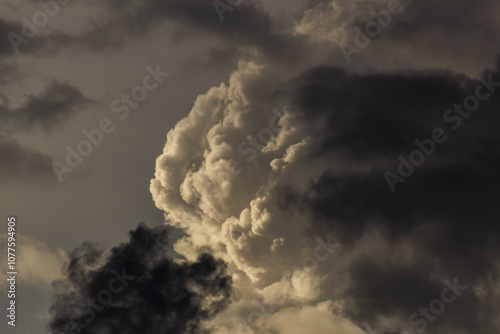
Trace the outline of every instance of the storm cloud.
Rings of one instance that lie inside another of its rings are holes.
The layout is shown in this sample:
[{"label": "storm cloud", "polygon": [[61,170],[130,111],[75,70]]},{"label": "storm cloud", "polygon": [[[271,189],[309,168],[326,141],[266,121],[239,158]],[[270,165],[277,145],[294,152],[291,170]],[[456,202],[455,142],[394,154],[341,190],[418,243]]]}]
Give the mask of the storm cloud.
[{"label": "storm cloud", "polygon": [[69,263],[64,273],[65,278],[54,283],[58,292],[51,308],[52,319],[50,323],[50,332],[107,333],[111,332],[128,333],[199,333],[200,322],[213,316],[225,308],[231,293],[231,279],[226,275],[224,263],[208,254],[201,254],[196,262],[186,262],[169,258],[166,254],[169,242],[167,229],[163,227],[150,228],[142,224],[135,230],[130,232],[130,240],[112,249],[110,255],[105,259],[101,249],[93,243],[85,243],[71,253]]}]

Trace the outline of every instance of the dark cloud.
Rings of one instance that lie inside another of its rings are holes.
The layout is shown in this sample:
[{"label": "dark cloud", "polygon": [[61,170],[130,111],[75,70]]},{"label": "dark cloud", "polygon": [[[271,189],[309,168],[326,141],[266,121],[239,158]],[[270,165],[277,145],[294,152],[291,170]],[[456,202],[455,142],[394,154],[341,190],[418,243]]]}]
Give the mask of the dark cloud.
[{"label": "dark cloud", "polygon": [[256,47],[270,55],[293,57],[293,50],[291,50],[297,42],[288,34],[275,22],[258,6],[244,1],[231,12],[225,12],[224,21],[220,21],[212,2],[201,2],[194,0],[184,1],[172,0],[163,2],[157,1],[148,1],[144,7],[144,15],[151,17],[160,17],[164,19],[173,21],[181,26],[178,31],[181,35],[186,36],[193,33],[214,36],[222,39],[236,48],[241,46]]},{"label": "dark cloud", "polygon": [[[455,104],[463,104],[466,97],[474,95],[478,86],[483,86],[479,92],[486,94],[488,90],[480,80],[444,72],[413,72],[364,75],[353,75],[339,69],[324,67],[311,70],[294,81],[292,110],[300,111],[302,115],[295,120],[296,125],[307,128],[306,133],[314,133],[315,144],[305,159],[311,164],[327,161],[329,155],[336,155],[346,167],[341,169],[334,165],[302,196],[288,189],[282,191],[283,207],[297,207],[310,212],[315,218],[314,234],[335,232],[343,245],[354,245],[371,227],[387,232],[384,241],[390,251],[381,258],[366,256],[353,262],[349,270],[351,279],[346,298],[350,303],[347,312],[362,327],[375,324],[379,316],[395,317],[406,323],[412,313],[440,296],[444,279],[452,280],[456,277],[470,289],[460,297],[459,305],[448,307],[445,315],[439,318],[439,326],[429,326],[428,333],[446,333],[460,330],[477,333],[491,333],[495,325],[495,301],[481,300],[475,289],[499,274],[496,261],[500,231],[498,225],[500,176],[500,137],[499,132],[500,86],[454,129],[458,122],[446,122],[442,115]],[[397,183],[395,192],[391,192],[384,176],[386,169],[397,174],[399,154],[407,159],[417,147],[413,140],[429,138],[436,127],[442,128],[448,136],[447,142],[436,144],[436,150],[402,183]],[[421,256],[400,264],[389,260],[396,246],[401,243],[421,251]],[[483,72],[482,79],[500,83],[499,69]],[[359,172],[358,166],[367,166],[364,172]]]},{"label": "dark cloud", "polygon": [[[364,176],[346,173],[342,175],[326,175],[317,185],[316,209],[320,209],[320,203],[338,203],[338,210],[325,209],[330,218],[349,218],[352,228],[352,220],[361,221],[384,213],[383,219],[389,219],[396,224],[403,218],[407,220],[414,209],[415,218],[422,219],[429,215],[434,216],[442,211],[457,224],[459,217],[465,218],[462,212],[454,214],[451,208],[461,211],[478,203],[490,203],[497,181],[494,168],[499,162],[497,145],[500,139],[495,130],[499,126],[497,114],[500,106],[500,89],[492,95],[455,130],[451,127],[457,123],[443,121],[443,114],[455,104],[462,104],[466,97],[473,94],[480,81],[446,73],[423,73],[352,76],[338,69],[322,68],[313,70],[298,80],[298,89],[294,92],[297,110],[303,110],[305,124],[316,124],[316,119],[326,119],[325,132],[318,133],[316,151],[311,152],[311,156],[320,159],[328,153],[340,151],[355,162],[371,164],[373,171]],[[417,147],[413,140],[429,138],[436,127],[442,128],[449,138],[444,144],[436,144],[436,149],[405,183],[398,184],[396,194],[391,193],[383,175],[386,169],[396,171],[399,163],[398,154],[407,157]],[[429,188],[433,189],[432,195],[441,197],[439,206],[429,200],[430,194],[425,197],[420,196]],[[364,210],[353,210],[347,216],[346,204],[354,202]],[[498,72],[493,72],[492,81],[500,82]],[[456,207],[458,197],[465,206]],[[490,72],[485,72],[482,78],[488,78]],[[465,203],[474,197],[477,201]],[[327,189],[336,189],[331,194]]]},{"label": "dark cloud", "polygon": [[[104,261],[102,251],[95,245],[87,243],[76,249],[70,255],[70,261],[65,273],[66,279],[55,283],[58,292],[51,308],[52,318],[49,325],[51,333],[62,333],[67,328],[80,328],[83,333],[200,333],[200,323],[221,311],[228,303],[231,290],[231,279],[226,274],[225,264],[208,254],[201,254],[196,262],[176,262],[167,256],[167,249],[170,242],[166,227],[149,228],[142,223],[136,230],[130,232],[130,240],[112,249],[109,257]],[[89,307],[89,301],[97,301],[98,304],[93,312]],[[121,291],[109,292],[110,301],[103,295],[114,288]],[[117,281],[118,273],[126,279]],[[124,285],[122,290],[119,282]]]},{"label": "dark cloud", "polygon": [[[447,283],[455,283],[455,276],[450,276],[443,280],[433,280],[432,276],[436,273],[429,269],[429,259],[424,259],[419,263],[413,263],[409,266],[375,263],[372,258],[357,261],[350,269],[352,279],[348,293],[351,303],[347,312],[357,323],[367,325],[375,325],[378,316],[383,315],[400,319],[406,323],[412,313],[419,312],[419,308],[428,308],[432,301],[441,299],[443,289],[450,287]],[[429,333],[451,333],[463,330],[468,333],[488,334],[494,326],[495,317],[491,313],[495,306],[482,302],[474,292],[473,281],[469,281],[458,275],[457,282],[461,289],[453,304],[445,304],[445,311],[433,320],[428,322],[426,330]],[[452,298],[455,294],[449,289],[444,298]],[[398,333],[398,327],[390,328],[390,324],[386,330],[394,330]],[[414,330],[421,329],[421,326],[415,326]],[[417,316],[414,320],[425,318]]]},{"label": "dark cloud", "polygon": [[0,121],[2,130],[11,132],[18,130],[32,130],[41,129],[48,133],[64,121],[75,115],[79,109],[93,102],[84,96],[78,89],[68,84],[53,81],[42,93],[36,96],[32,95],[27,96],[28,101],[21,107],[15,109],[11,109],[6,106],[0,106]]},{"label": "dark cloud", "polygon": [[[121,47],[132,39],[140,37],[160,24],[167,24],[168,33],[173,40],[200,38],[221,42],[225,45],[217,44],[220,49],[232,48],[231,53],[242,47],[258,49],[268,56],[293,58],[299,50],[299,39],[291,35],[288,28],[280,25],[276,22],[257,4],[243,2],[238,6],[234,6],[232,11],[224,12],[224,22],[220,20],[212,2],[170,0],[166,1],[148,0],[139,3],[135,1],[119,1],[110,0],[89,3],[92,9],[101,11],[105,19],[99,22],[90,21],[85,30],[76,34],[70,34],[59,31],[53,31],[49,34],[38,35],[30,39],[28,43],[18,45],[20,52],[35,54],[50,54],[69,47],[84,47],[93,51]],[[5,25],[5,29],[14,31],[21,36],[21,27]],[[13,48],[6,44],[7,48]]]}]

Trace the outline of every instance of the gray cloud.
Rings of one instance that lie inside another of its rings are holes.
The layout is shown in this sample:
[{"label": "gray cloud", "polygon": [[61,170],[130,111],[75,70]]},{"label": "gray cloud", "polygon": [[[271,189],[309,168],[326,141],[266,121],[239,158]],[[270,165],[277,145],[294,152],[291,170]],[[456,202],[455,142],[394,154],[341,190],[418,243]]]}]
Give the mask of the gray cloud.
[{"label": "gray cloud", "polygon": [[3,57],[14,54],[14,51],[8,36],[9,33],[17,31],[19,31],[23,28],[20,25],[0,19],[0,53]]},{"label": "gray cloud", "polygon": [[28,181],[34,178],[40,178],[44,179],[48,177],[53,177],[53,173],[51,165],[52,161],[50,157],[42,154],[31,149],[24,147],[14,139],[4,134],[0,134],[0,155],[2,158],[2,162],[0,165],[0,179],[3,184],[9,184],[15,180],[23,180]]},{"label": "gray cloud", "polygon": [[[242,47],[247,48],[256,48],[268,56],[279,57],[289,57],[299,54],[300,39],[294,37],[289,33],[290,27],[279,25],[263,10],[262,6],[244,2],[228,15],[224,22],[220,21],[211,1],[205,3],[193,0],[185,1],[174,0],[164,1],[150,0],[139,3],[132,1],[117,2],[112,0],[101,2],[88,2],[89,9],[102,11],[104,19],[96,22],[89,18],[89,23],[82,32],[71,34],[52,29],[49,34],[39,35],[29,39],[29,43],[20,45],[19,49],[27,54],[40,55],[49,55],[71,47],[82,47],[91,51],[97,52],[101,50],[121,47],[133,39],[142,37],[147,32],[161,24],[166,24],[168,28],[170,37],[174,40],[185,39],[211,39],[224,42],[218,46],[223,49],[230,47],[233,52]],[[21,35],[22,25],[8,25],[3,22],[5,32],[13,31]],[[6,49],[13,48],[5,43]]]},{"label": "gray cloud", "polygon": [[83,96],[79,90],[72,86],[67,84],[54,81],[50,83],[48,87],[37,96],[28,96],[28,101],[21,107],[12,109],[7,106],[0,106],[0,120],[2,124],[0,128],[4,131],[12,132],[18,130],[36,130],[40,129],[46,132],[50,132],[59,125],[73,116],[82,108],[90,104],[91,100]]}]

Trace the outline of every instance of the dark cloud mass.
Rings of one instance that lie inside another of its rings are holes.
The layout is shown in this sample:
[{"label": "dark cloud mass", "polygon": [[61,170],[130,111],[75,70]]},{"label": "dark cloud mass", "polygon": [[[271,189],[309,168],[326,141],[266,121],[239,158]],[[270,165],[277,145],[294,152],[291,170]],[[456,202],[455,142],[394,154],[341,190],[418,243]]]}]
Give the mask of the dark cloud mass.
[{"label": "dark cloud mass", "polygon": [[[94,334],[103,333],[122,333],[126,334],[139,333],[200,333],[199,325],[203,320],[211,318],[226,307],[231,290],[231,280],[225,272],[225,264],[208,254],[201,254],[196,262],[175,261],[167,256],[166,252],[170,242],[166,227],[158,227],[150,228],[141,223],[136,230],[130,232],[130,240],[112,249],[108,258],[104,260],[102,251],[95,244],[85,243],[70,254],[70,261],[65,272],[65,279],[54,283],[58,291],[51,309],[52,319],[49,326],[51,333],[63,333],[69,329],[74,332]],[[110,292],[111,298],[109,303],[102,293],[103,288],[108,291],[115,289],[121,291],[114,293]],[[93,302],[98,302],[93,311],[90,306]],[[124,280],[117,279],[118,272]],[[123,289],[118,287],[123,283]]]},{"label": "dark cloud mass", "polygon": [[[303,195],[294,197],[292,191],[283,190],[283,202],[310,211],[316,218],[312,231],[334,232],[344,245],[355,245],[365,233],[374,227],[387,232],[384,237],[389,249],[382,257],[365,256],[353,262],[349,269],[351,280],[346,296],[350,306],[346,311],[358,324],[368,330],[375,327],[379,316],[397,317],[406,322],[410,314],[439,296],[445,279],[451,280],[456,277],[469,288],[458,306],[450,307],[439,320],[439,326],[429,326],[428,333],[445,333],[462,330],[466,333],[493,333],[496,319],[491,313],[492,308],[498,310],[498,302],[481,300],[475,290],[499,274],[496,260],[499,249],[499,203],[500,136],[498,130],[500,126],[500,74],[498,69],[483,72],[482,78],[497,83],[497,89],[453,131],[458,121],[447,122],[442,118],[446,111],[475,93],[475,87],[483,85],[482,81],[448,73],[391,73],[362,76],[351,75],[342,70],[324,67],[309,71],[295,81],[297,87],[293,90],[294,108],[302,111],[301,126],[309,127],[308,133],[315,131],[315,145],[306,158],[312,164],[325,160],[328,155],[338,153],[350,167],[339,173],[334,165]],[[384,176],[386,169],[397,173],[400,155],[407,157],[416,148],[413,140],[430,138],[432,130],[441,127],[449,137],[445,143],[436,145],[436,151],[403,183],[398,183],[395,192],[391,192]],[[401,241],[409,248],[420,249],[420,256],[400,263],[392,263],[391,253]],[[355,172],[356,166],[369,165],[367,173]],[[323,126],[317,128],[318,120],[324,120]]]}]

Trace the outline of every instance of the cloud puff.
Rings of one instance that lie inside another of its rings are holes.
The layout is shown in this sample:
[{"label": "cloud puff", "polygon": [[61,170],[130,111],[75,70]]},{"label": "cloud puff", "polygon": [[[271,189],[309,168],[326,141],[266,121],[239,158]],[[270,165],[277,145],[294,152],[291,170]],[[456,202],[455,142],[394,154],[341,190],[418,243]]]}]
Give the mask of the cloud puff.
[{"label": "cloud puff", "polygon": [[[36,287],[42,286],[48,289],[50,285],[54,280],[62,278],[61,266],[68,260],[67,254],[61,249],[50,249],[46,243],[36,238],[22,235],[23,234],[16,234],[16,249],[20,251],[16,256],[17,269],[21,274],[17,276],[20,284],[25,287],[29,286]],[[1,287],[4,288],[6,284],[6,277],[4,273],[11,271],[7,269],[7,261],[2,264],[2,283]],[[7,243],[7,236],[5,235],[0,238],[3,247],[2,249],[4,257],[6,259]]]}]

